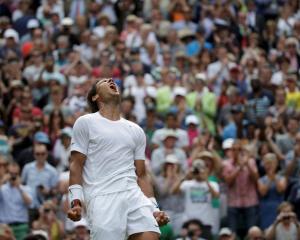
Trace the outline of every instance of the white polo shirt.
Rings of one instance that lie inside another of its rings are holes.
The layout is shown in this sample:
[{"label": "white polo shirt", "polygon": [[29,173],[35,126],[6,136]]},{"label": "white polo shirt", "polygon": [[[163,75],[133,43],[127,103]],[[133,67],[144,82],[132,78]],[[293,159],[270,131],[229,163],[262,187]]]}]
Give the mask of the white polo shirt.
[{"label": "white polo shirt", "polygon": [[88,201],[94,197],[105,194],[129,190],[138,187],[135,169],[134,160],[145,160],[146,137],[142,129],[136,124],[122,118],[116,121],[112,121],[101,116],[99,112],[82,116],[76,120],[73,130],[73,136],[71,144],[71,151],[77,151],[87,156],[83,171],[83,188],[85,200]]}]

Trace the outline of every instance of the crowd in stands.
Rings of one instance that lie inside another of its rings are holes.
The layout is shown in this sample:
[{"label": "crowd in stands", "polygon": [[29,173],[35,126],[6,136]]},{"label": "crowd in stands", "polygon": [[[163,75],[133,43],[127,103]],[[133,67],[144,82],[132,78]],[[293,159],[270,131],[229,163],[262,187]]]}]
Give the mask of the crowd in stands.
[{"label": "crowd in stands", "polygon": [[98,78],[112,78],[118,86],[121,96],[122,117],[141,125],[147,137],[146,163],[160,208],[168,213],[171,220],[168,225],[161,227],[161,240],[244,240],[300,240],[300,45],[300,2],[295,0],[13,0],[0,0],[0,239],[11,240],[89,240],[89,227],[85,218],[78,222],[73,222],[66,217],[69,206],[68,199],[69,159],[73,125],[76,119],[90,111],[86,98],[89,89]]}]

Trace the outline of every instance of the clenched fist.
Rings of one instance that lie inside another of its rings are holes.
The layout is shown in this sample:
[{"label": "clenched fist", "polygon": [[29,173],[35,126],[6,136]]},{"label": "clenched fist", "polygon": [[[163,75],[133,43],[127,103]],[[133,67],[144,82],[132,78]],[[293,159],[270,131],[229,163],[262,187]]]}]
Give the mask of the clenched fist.
[{"label": "clenched fist", "polygon": [[82,207],[80,206],[75,206],[69,210],[68,213],[68,218],[72,220],[73,221],[80,221],[82,216]]},{"label": "clenched fist", "polygon": [[169,222],[169,218],[165,212],[161,211],[156,211],[158,212],[154,212],[153,215],[155,218],[159,226],[161,226],[165,225]]}]

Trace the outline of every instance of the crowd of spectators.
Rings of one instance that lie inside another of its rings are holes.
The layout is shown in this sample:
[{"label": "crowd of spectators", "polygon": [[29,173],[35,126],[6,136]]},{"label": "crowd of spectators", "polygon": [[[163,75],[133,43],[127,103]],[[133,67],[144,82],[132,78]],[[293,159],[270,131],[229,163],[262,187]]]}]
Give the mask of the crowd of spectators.
[{"label": "crowd of spectators", "polygon": [[112,78],[118,86],[122,96],[121,107],[123,117],[140,125],[144,130],[147,137],[147,165],[160,208],[169,214],[171,223],[161,228],[161,240],[194,240],[205,239],[234,240],[240,239],[259,240],[300,240],[300,234],[300,77],[300,2],[296,0],[40,0],[0,0],[0,239],[15,240],[31,239],[68,240],[89,240],[89,228],[85,219],[75,223],[67,219],[68,201],[68,170],[73,124],[78,117],[89,112],[85,94],[97,78]]}]

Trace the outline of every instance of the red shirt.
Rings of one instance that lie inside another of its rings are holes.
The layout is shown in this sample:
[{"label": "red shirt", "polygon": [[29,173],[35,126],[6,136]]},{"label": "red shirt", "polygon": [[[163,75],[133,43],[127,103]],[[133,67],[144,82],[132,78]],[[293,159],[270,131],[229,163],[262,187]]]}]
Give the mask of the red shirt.
[{"label": "red shirt", "polygon": [[[239,172],[231,186],[227,185],[228,206],[233,207],[249,207],[254,206],[258,204],[258,197],[257,193],[256,182],[252,180],[249,169],[245,166]],[[230,175],[234,171],[237,166],[233,162],[233,160],[225,160],[223,163],[223,177]],[[254,159],[248,159],[251,168],[257,171],[257,167]]]}]

